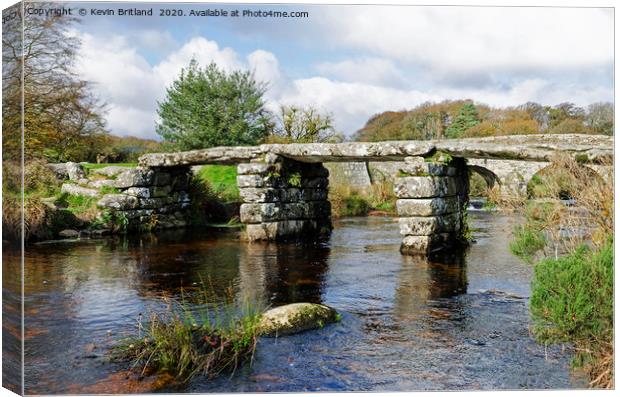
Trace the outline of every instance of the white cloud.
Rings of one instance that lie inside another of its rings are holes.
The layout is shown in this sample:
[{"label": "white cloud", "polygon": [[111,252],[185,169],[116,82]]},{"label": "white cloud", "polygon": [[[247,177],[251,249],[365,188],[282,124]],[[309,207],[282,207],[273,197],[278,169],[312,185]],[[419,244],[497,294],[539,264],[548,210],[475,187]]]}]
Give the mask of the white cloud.
[{"label": "white cloud", "polygon": [[152,30],[139,30],[133,35],[141,47],[158,52],[166,52],[174,49],[177,45],[177,43],[168,31]]},{"label": "white cloud", "polygon": [[350,59],[338,62],[325,62],[319,63],[316,67],[317,71],[325,75],[330,76],[342,81],[357,82],[380,85],[401,86],[406,82],[400,70],[389,59],[374,57],[365,57],[357,59]]},{"label": "white cloud", "polygon": [[228,72],[245,67],[238,59],[236,52],[230,48],[220,48],[216,42],[208,40],[203,37],[193,37],[178,50],[172,53],[163,61],[154,67],[153,71],[165,85],[171,84],[178,76],[182,68],[187,66],[193,57],[201,65],[207,65],[214,61],[219,67]]},{"label": "white cloud", "polygon": [[555,70],[575,69],[602,64],[610,64],[613,60],[613,10],[589,8],[525,7],[371,7],[346,7],[346,19],[341,8],[330,8],[324,21],[324,34],[329,37],[331,46],[352,47],[400,61],[422,65],[432,69],[436,76],[453,72],[523,71],[541,68]]}]

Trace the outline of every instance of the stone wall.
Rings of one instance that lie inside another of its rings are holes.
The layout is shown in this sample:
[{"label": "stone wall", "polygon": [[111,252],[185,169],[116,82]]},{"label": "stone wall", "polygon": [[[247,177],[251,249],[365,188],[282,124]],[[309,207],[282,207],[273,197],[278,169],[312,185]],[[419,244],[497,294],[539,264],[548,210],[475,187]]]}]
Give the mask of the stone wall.
[{"label": "stone wall", "polygon": [[132,229],[144,227],[155,229],[162,229],[187,226],[188,217],[187,212],[191,202],[188,191],[191,176],[189,167],[183,166],[176,167],[155,168],[134,168],[120,172],[110,186],[118,189],[120,193],[106,194],[97,202],[99,207],[112,211],[125,217],[128,221],[128,227]]},{"label": "stone wall", "polygon": [[394,190],[397,197],[397,211],[399,218],[400,233],[404,236],[401,246],[401,254],[429,254],[455,244],[459,241],[467,226],[462,215],[463,211],[467,204],[468,180],[466,165],[464,159],[454,159],[448,165],[441,162],[428,162],[422,157],[408,157],[402,165],[399,175],[395,178]]},{"label": "stone wall", "polygon": [[237,181],[243,203],[240,209],[240,221],[246,225],[246,236],[249,241],[294,239],[299,238],[314,238],[326,236],[331,232],[331,206],[327,199],[329,171],[320,163],[303,163],[271,154],[268,154],[249,163],[239,164],[237,170]]},{"label": "stone wall", "polygon": [[368,171],[367,166],[365,162],[346,162],[342,163],[324,163],[324,166],[329,170],[329,181],[332,186],[348,186],[359,191],[364,191],[371,186],[371,180]]}]

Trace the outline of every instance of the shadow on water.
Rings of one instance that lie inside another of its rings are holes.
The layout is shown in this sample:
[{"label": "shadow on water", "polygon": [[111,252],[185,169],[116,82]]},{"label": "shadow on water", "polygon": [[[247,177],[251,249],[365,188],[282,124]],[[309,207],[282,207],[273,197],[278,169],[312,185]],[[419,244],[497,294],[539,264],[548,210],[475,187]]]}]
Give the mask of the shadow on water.
[{"label": "shadow on water", "polygon": [[[139,315],[165,309],[161,297],[179,298],[183,292],[206,287],[213,289],[216,304],[231,288],[237,300],[248,299],[264,307],[303,301],[328,303],[344,315],[342,321],[322,329],[278,339],[261,338],[252,366],[246,365],[232,375],[209,380],[197,377],[179,392],[341,391],[386,390],[442,390],[571,387],[568,352],[540,347],[529,335],[527,299],[532,268],[508,254],[507,237],[512,227],[508,217],[474,214],[473,220],[478,242],[467,251],[426,258],[399,255],[400,235],[390,218],[354,218],[337,221],[330,242],[313,244],[248,244],[239,242],[238,231],[181,230],[149,236],[34,245],[27,251],[25,274],[26,393],[32,394],[146,392],[161,388],[160,380],[140,381],[126,374],[127,367],[106,360],[108,349],[121,338],[134,333]],[[4,274],[11,279],[11,262],[4,260]],[[514,299],[488,290],[499,290],[522,296]]]}]

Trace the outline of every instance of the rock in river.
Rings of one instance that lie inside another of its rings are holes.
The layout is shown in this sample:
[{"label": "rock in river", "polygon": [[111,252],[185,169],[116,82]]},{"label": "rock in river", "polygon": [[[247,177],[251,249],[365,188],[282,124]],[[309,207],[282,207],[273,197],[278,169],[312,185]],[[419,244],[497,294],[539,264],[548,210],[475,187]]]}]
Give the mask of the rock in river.
[{"label": "rock in river", "polygon": [[259,327],[263,336],[275,336],[292,334],[312,329],[320,328],[329,323],[337,321],[339,316],[335,310],[325,305],[310,303],[293,303],[266,311],[261,318]]}]

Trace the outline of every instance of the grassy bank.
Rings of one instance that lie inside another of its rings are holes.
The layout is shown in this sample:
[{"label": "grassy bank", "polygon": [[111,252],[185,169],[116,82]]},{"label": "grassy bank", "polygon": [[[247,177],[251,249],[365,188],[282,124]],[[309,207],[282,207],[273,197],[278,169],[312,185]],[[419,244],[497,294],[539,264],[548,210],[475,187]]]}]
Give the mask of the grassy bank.
[{"label": "grassy bank", "polygon": [[234,202],[240,200],[239,191],[236,180],[237,174],[235,165],[204,165],[196,175],[199,180],[209,185],[211,191],[221,200],[225,202]]},{"label": "grassy bank", "polygon": [[[532,318],[532,331],[539,343],[571,343],[575,348],[574,367],[585,371],[590,379],[590,387],[612,388],[614,384],[613,358],[613,181],[612,175],[593,175],[591,169],[582,166],[567,156],[558,156],[551,166],[528,186],[531,199],[516,209],[524,214],[524,222],[516,227],[510,249],[516,255],[534,265],[534,274],[530,307]],[[574,201],[573,207],[564,204],[558,199],[570,199]]]}]

